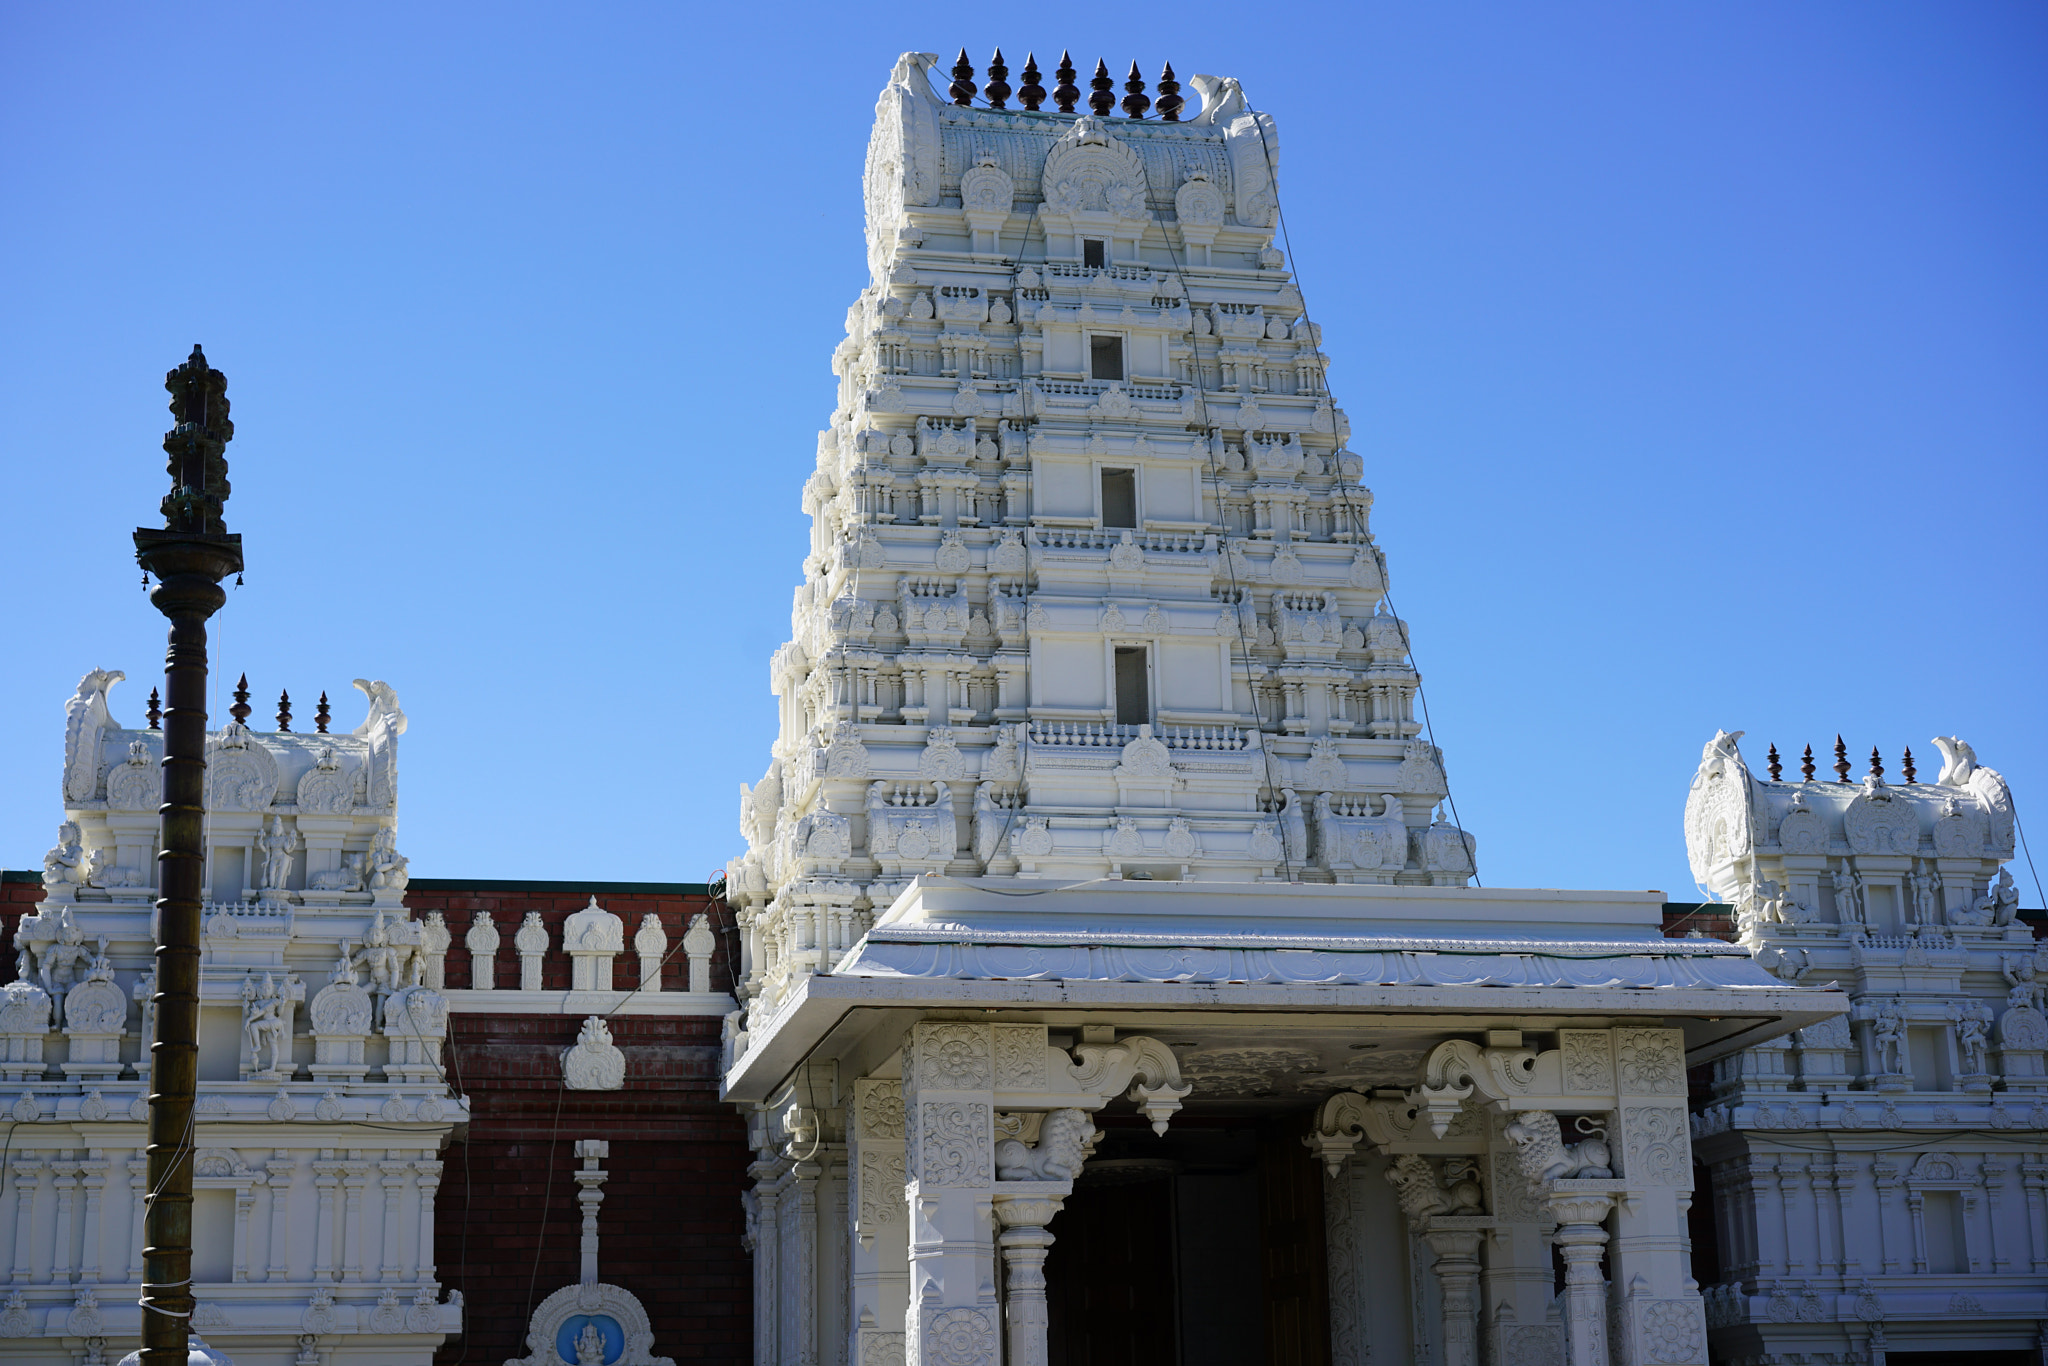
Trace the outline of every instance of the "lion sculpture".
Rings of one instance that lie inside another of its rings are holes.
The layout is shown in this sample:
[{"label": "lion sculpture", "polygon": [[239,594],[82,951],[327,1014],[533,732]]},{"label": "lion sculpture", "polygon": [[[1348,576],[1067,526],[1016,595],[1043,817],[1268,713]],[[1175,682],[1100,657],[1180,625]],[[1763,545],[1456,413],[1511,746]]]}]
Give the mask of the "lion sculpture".
[{"label": "lion sculpture", "polygon": [[1006,1139],[996,1144],[995,1155],[999,1180],[1073,1181],[1080,1174],[1087,1152],[1097,1135],[1087,1113],[1078,1109],[1068,1108],[1052,1111],[1043,1122],[1039,1143],[1034,1147],[1016,1139]]},{"label": "lion sculpture", "polygon": [[1404,1154],[1394,1159],[1384,1172],[1385,1179],[1396,1190],[1398,1201],[1405,1215],[1412,1221],[1423,1221],[1434,1215],[1468,1215],[1481,1213],[1485,1195],[1469,1162],[1461,1159],[1447,1159],[1444,1180],[1440,1182],[1428,1159],[1416,1154]]},{"label": "lion sculpture", "polygon": [[1564,1143],[1558,1118],[1549,1111],[1534,1110],[1522,1112],[1506,1127],[1505,1134],[1515,1144],[1518,1163],[1526,1178],[1537,1184],[1564,1179],[1612,1178],[1611,1157],[1604,1130],[1593,1129],[1593,1135],[1575,1143]]}]

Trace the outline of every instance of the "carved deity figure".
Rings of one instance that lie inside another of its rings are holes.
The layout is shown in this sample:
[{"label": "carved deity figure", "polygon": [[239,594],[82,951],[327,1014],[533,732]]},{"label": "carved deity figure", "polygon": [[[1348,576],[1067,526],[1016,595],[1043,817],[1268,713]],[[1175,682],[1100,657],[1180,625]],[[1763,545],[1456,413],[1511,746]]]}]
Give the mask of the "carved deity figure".
[{"label": "carved deity figure", "polygon": [[79,825],[68,821],[60,824],[57,845],[44,855],[43,883],[49,892],[68,896],[79,886],[90,884],[91,861],[82,844]]},{"label": "carved deity figure", "polygon": [[606,1359],[606,1351],[603,1334],[593,1321],[587,1321],[576,1339],[577,1366],[602,1366]]},{"label": "carved deity figure", "polygon": [[1862,879],[1855,869],[1845,864],[1843,868],[1830,874],[1839,924],[1865,924],[1862,898],[1863,888]]},{"label": "carved deity figure", "polygon": [[1976,910],[1987,918],[1982,922],[2002,927],[2012,924],[2017,916],[2019,897],[2010,870],[2001,868],[1995,883],[1976,904]]},{"label": "carved deity figure", "polygon": [[[85,948],[83,932],[65,911],[62,917],[57,941],[43,945],[38,954],[40,982],[51,998],[57,1018],[63,1019],[64,994],[83,977],[94,957],[93,951]],[[107,942],[103,937],[99,942],[99,956],[104,957]]]},{"label": "carved deity figure", "polygon": [[266,831],[258,837],[257,843],[262,859],[262,869],[259,889],[269,891],[280,891],[286,888],[291,870],[292,859],[300,845],[301,839],[296,829],[287,828],[281,816],[273,816]]},{"label": "carved deity figure", "polygon": [[1308,855],[1308,837],[1306,823],[1298,796],[1292,787],[1282,787],[1281,792],[1284,802],[1280,815],[1285,854],[1290,863],[1301,864],[1306,862]]},{"label": "carved deity figure", "polygon": [[379,829],[373,837],[365,868],[368,886],[371,891],[389,890],[402,892],[409,880],[407,869],[409,860],[395,851],[395,832],[388,826]]},{"label": "carved deity figure", "polygon": [[341,947],[342,959],[333,980],[359,984],[357,972],[367,972],[369,980],[367,986],[374,997],[384,997],[404,986],[419,985],[423,975],[409,945],[394,943],[380,911],[376,916],[364,947],[352,953],[346,940]]},{"label": "carved deity figure", "polygon": [[1983,1075],[1988,1073],[1988,1035],[1992,1016],[1986,1006],[1973,1001],[1962,1012],[1956,1024],[1957,1046],[1965,1074]]},{"label": "carved deity figure", "polygon": [[1887,1001],[1874,1018],[1872,1037],[1878,1073],[1882,1075],[1901,1075],[1904,1071],[1906,1025],[1902,1009],[1897,1001]]}]

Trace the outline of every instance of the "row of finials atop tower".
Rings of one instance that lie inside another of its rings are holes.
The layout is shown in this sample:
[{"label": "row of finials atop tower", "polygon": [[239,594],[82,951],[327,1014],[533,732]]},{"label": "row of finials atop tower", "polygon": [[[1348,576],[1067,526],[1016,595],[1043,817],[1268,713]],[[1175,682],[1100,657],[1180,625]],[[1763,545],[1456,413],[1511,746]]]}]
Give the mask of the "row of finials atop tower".
[{"label": "row of finials atop tower", "polygon": [[[991,109],[1006,110],[1013,89],[1007,82],[1009,71],[1000,48],[995,51],[987,71],[987,85],[978,88],[974,80],[976,72],[963,47],[953,69],[948,94],[955,106],[972,107],[978,91]],[[1115,81],[1099,58],[1087,97],[1090,110],[1098,117],[1110,117],[1120,103],[1124,117],[1141,120],[1154,105],[1136,61],[1132,62],[1121,102],[1114,96]],[[1082,94],[1075,82],[1078,73],[1069,54],[1063,51],[1051,97],[1059,113],[1073,114]],[[1157,112],[1166,122],[1178,121],[1186,103],[1170,63],[1166,63],[1158,82]],[[1023,110],[1038,113],[1047,96],[1034,55],[1028,55],[1022,74],[1023,85],[1013,90]]]},{"label": "row of finials atop tower", "polygon": [[[250,692],[246,674],[242,674],[233,693],[234,703],[228,710],[237,724],[245,724],[253,709],[249,704]],[[158,689],[152,688],[146,706],[147,729],[154,731],[161,729],[161,721],[164,714]],[[293,714],[288,689],[281,691],[276,716],[278,733],[290,733]],[[316,707],[315,722],[316,733],[328,733],[331,716],[331,707],[326,693],[322,690]]]}]

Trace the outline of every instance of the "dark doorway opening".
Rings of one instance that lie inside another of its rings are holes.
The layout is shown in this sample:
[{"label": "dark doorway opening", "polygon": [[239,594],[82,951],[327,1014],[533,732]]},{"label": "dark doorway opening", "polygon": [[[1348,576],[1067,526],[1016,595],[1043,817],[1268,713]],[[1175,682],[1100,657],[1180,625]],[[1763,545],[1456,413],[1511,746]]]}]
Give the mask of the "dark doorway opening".
[{"label": "dark doorway opening", "polygon": [[1183,1112],[1163,1139],[1131,1116],[1099,1119],[1106,1134],[1051,1229],[1056,1239],[1047,1262],[1050,1362],[1058,1366],[1329,1366],[1328,1321],[1320,1170],[1299,1143],[1306,1116],[1198,1118]]}]

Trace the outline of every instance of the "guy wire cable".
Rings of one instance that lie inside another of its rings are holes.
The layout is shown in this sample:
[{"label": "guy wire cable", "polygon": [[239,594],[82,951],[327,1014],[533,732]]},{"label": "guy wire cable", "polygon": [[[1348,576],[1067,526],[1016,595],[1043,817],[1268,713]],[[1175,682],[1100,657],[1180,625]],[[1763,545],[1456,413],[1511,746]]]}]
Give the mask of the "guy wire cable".
[{"label": "guy wire cable", "polygon": [[[1423,723],[1445,784],[1445,799],[1464,844],[1474,886],[1484,887],[1477,870],[1475,839],[1462,825],[1441,750],[1434,738],[1433,725],[1406,622],[1392,600],[1385,555],[1375,544],[1364,542],[1374,555],[1380,571],[1381,596],[1401,627],[1410,664],[1417,677],[1416,697],[1423,713]],[[1301,287],[1301,272],[1292,245],[1278,183],[1277,169],[1259,113],[1246,97],[1245,106],[1257,131],[1274,201],[1274,210],[1296,289],[1302,301],[1302,321],[1311,327],[1317,368],[1324,394],[1330,398],[1333,413],[1338,410],[1329,381],[1319,332],[1309,314],[1306,290]],[[1333,487],[1354,527],[1364,527],[1353,504],[1350,486],[1342,476],[1340,464],[1339,476]]]}]

